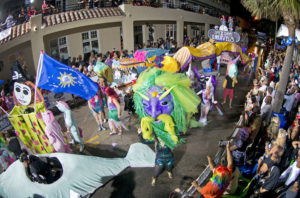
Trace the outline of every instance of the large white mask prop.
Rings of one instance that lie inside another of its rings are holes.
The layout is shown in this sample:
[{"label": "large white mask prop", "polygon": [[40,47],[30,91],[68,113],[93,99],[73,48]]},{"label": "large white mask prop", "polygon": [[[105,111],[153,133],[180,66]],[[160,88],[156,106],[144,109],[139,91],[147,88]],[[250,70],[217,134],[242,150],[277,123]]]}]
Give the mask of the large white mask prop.
[{"label": "large white mask prop", "polygon": [[14,93],[16,98],[21,105],[26,106],[30,104],[31,102],[31,100],[32,96],[30,87],[24,84],[19,83],[15,82],[14,85]]}]

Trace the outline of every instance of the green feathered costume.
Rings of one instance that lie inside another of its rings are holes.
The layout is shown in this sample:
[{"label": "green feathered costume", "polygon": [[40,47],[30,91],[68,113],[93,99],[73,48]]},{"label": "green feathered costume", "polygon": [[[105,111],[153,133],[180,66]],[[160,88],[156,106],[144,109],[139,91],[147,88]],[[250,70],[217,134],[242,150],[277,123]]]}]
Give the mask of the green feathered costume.
[{"label": "green feathered costume", "polygon": [[[192,89],[190,89],[191,81],[183,73],[172,73],[153,67],[142,72],[133,88],[134,94],[133,98],[135,106],[136,112],[139,116],[141,120],[142,135],[145,140],[153,140],[155,135],[160,141],[163,141],[168,147],[172,149],[184,140],[179,138],[179,132],[187,133],[186,132],[188,128],[196,124],[191,119],[192,115],[198,111],[197,107],[200,103],[200,99]],[[155,119],[146,113],[143,100],[149,100],[149,97],[145,96],[148,94],[154,94],[148,92],[150,88],[154,86],[161,88],[160,98],[165,97],[170,94],[174,105],[173,109],[170,115],[166,114],[160,114],[156,119],[160,121],[160,122],[155,121]]]}]

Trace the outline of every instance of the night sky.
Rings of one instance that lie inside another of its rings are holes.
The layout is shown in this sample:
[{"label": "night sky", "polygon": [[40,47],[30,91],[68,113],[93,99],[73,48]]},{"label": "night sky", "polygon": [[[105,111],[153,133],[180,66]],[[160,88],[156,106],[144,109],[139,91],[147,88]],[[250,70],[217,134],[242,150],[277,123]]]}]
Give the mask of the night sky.
[{"label": "night sky", "polygon": [[242,5],[240,0],[231,0],[230,6],[231,8],[231,15],[234,16],[238,16],[244,18],[246,20],[251,20],[251,16],[250,12],[247,11],[245,7],[242,6],[244,5]]}]

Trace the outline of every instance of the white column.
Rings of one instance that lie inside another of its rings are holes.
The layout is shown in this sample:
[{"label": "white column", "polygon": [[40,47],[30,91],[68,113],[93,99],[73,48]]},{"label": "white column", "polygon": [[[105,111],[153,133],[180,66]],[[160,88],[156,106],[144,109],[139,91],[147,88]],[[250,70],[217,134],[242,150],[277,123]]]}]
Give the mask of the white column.
[{"label": "white column", "polygon": [[123,38],[123,47],[129,51],[134,50],[134,30],[133,21],[130,19],[126,17],[127,18],[122,21]]},{"label": "white column", "polygon": [[180,48],[181,47],[183,43],[184,31],[184,22],[181,16],[180,19],[179,18],[176,22],[176,36],[177,44]]},{"label": "white column", "polygon": [[205,30],[204,31],[205,39],[208,39],[208,32],[210,24],[205,23]]},{"label": "white column", "polygon": [[142,25],[142,29],[143,39],[143,43],[146,44],[149,39],[149,27],[146,25]]},{"label": "white column", "polygon": [[193,36],[193,32],[191,28],[191,25],[189,24],[187,24],[187,37],[192,38]]},{"label": "white column", "polygon": [[36,70],[38,65],[39,60],[40,52],[43,51],[45,52],[45,48],[42,31],[41,32],[42,20],[42,15],[38,15],[30,18],[31,32],[30,31],[31,37],[31,47],[33,58],[34,66]]}]

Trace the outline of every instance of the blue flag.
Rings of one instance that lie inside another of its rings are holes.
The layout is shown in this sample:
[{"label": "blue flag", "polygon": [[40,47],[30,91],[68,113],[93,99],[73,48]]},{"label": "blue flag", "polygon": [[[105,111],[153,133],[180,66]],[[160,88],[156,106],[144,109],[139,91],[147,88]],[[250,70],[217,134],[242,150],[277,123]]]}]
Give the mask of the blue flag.
[{"label": "blue flag", "polygon": [[51,91],[55,93],[70,93],[79,96],[88,100],[92,98],[96,94],[98,90],[98,85],[89,78],[82,73],[54,59],[44,53],[40,56],[43,56],[41,64],[40,75],[39,82],[38,80],[37,86],[44,89]]}]

